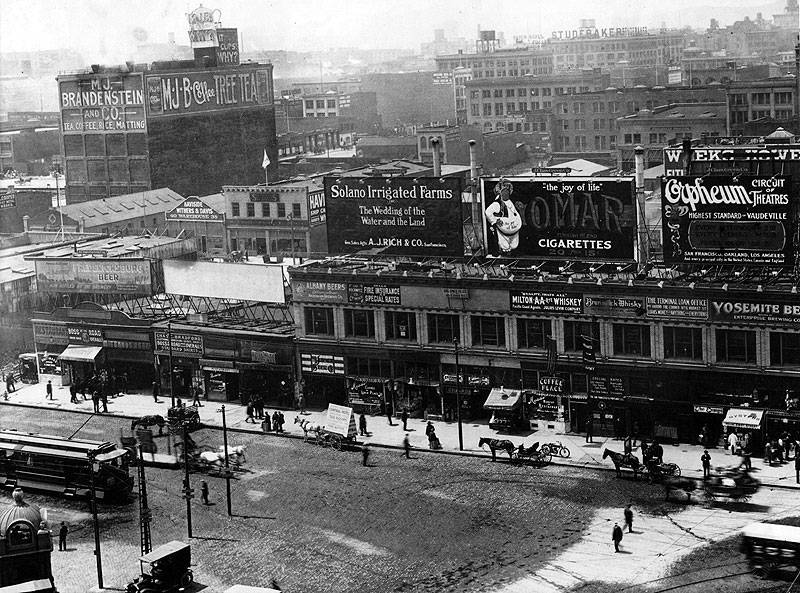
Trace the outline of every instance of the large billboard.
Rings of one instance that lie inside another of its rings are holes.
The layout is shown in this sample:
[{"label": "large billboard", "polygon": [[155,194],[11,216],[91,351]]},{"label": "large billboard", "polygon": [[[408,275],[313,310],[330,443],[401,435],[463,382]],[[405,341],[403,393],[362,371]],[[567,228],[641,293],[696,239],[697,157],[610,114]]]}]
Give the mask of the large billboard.
[{"label": "large billboard", "polygon": [[115,73],[113,74],[85,74],[75,79],[59,80],[59,100],[62,122],[62,131],[66,134],[133,131],[138,132],[146,132],[142,73]]},{"label": "large billboard", "polygon": [[65,259],[36,259],[35,264],[38,291],[47,292],[64,292],[122,294],[148,294],[152,293],[151,264],[149,260],[125,259],[97,259],[87,260]]},{"label": "large billboard", "polygon": [[182,71],[170,73],[162,73],[146,76],[147,112],[150,117],[178,115],[263,106],[271,106],[273,101],[270,69],[258,65],[251,66],[243,65],[196,71]]},{"label": "large billboard", "polygon": [[163,264],[165,292],[170,294],[275,303],[285,303],[285,297],[282,266],[278,265],[223,263],[177,260],[164,260]]},{"label": "large billboard", "polygon": [[186,200],[165,214],[166,220],[173,221],[192,221],[197,222],[220,221],[224,220],[224,215],[210,207],[197,196],[189,196]]},{"label": "large billboard", "polygon": [[545,178],[482,178],[486,246],[489,255],[499,257],[541,259],[562,259],[586,261],[630,261],[634,259],[636,222],[634,179],[630,177],[601,178],[596,177]]},{"label": "large billboard", "polygon": [[[795,144],[787,145],[723,145],[724,141],[737,142],[735,138],[729,139],[717,139],[718,145],[713,146],[693,147],[691,157],[692,162],[707,163],[716,166],[735,166],[749,162],[763,162],[790,163],[800,161],[800,145]],[[664,149],[665,177],[684,175],[685,170],[685,157],[681,147],[669,147]]]},{"label": "large billboard", "polygon": [[662,180],[662,218],[664,257],[665,263],[733,264],[772,265],[787,266],[792,264],[793,254],[791,207],[789,195],[789,177],[779,177],[739,176],[670,177]]},{"label": "large billboard", "polygon": [[324,180],[326,214],[328,223],[328,251],[332,254],[344,254],[369,250],[386,255],[427,256],[447,256],[462,257],[464,253],[461,208],[461,180],[457,178],[349,178],[339,179],[330,177]]}]

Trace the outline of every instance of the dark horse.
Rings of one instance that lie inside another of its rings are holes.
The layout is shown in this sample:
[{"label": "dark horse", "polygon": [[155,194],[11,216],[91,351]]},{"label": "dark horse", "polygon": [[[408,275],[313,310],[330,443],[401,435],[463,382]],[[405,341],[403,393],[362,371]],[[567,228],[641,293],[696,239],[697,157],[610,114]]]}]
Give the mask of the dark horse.
[{"label": "dark horse", "polygon": [[513,452],[515,451],[515,445],[510,441],[484,437],[481,437],[479,441],[479,447],[483,447],[484,444],[488,445],[491,451],[493,461],[496,461],[496,450],[504,450],[508,453],[510,462],[511,461]]},{"label": "dark horse", "polygon": [[641,465],[637,457],[631,454],[626,455],[615,452],[609,449],[605,449],[603,453],[603,459],[610,456],[616,469],[617,477],[621,477],[621,467],[630,467],[633,471],[634,479],[637,479],[637,472],[640,472]]},{"label": "dark horse", "polygon": [[159,435],[161,435],[163,428],[166,423],[165,419],[160,415],[146,415],[132,421],[131,428],[132,431],[138,426],[145,429],[155,425],[157,425],[159,429]]}]

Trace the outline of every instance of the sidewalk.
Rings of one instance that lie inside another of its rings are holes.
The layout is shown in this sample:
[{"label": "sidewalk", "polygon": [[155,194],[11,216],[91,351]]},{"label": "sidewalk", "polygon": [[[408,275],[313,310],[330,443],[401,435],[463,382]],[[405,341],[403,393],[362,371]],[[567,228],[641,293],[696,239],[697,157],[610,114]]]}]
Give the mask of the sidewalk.
[{"label": "sidewalk", "polygon": [[[538,431],[524,436],[499,433],[489,428],[486,421],[462,423],[463,451],[459,451],[458,427],[455,422],[433,422],[443,448],[435,453],[484,456],[490,457],[489,451],[478,446],[480,437],[507,439],[518,445],[559,441],[571,451],[569,459],[554,457],[553,462],[557,464],[613,470],[611,459],[602,460],[602,452],[606,448],[622,453],[623,442],[609,437],[594,437],[594,443],[586,443],[583,434],[557,434],[546,431]],[[0,399],[1,405],[21,405],[87,414],[93,413],[92,400],[82,400],[77,404],[70,403],[69,388],[53,385],[54,400],[45,400],[46,380],[34,385],[18,384],[18,390],[9,395],[8,401]],[[166,418],[171,398],[161,395],[157,404],[151,394],[135,393],[108,398],[109,415],[136,418],[146,415],[159,414]],[[401,421],[395,417],[391,427],[386,416],[367,416],[369,437],[358,437],[358,441],[381,447],[402,447],[404,435]],[[664,461],[678,464],[684,477],[702,478],[701,456],[704,448],[696,445],[664,445]],[[779,466],[769,466],[760,458],[753,457],[752,462],[754,474],[765,486],[800,489],[795,482],[794,462],[789,462]],[[260,420],[257,424],[246,423],[246,409],[242,405],[229,402],[225,404],[227,427],[234,431],[261,433]],[[421,419],[409,419],[407,425],[410,444],[414,448],[429,451],[425,430],[426,422]],[[220,429],[222,425],[221,402],[205,401],[199,412],[204,426]],[[718,448],[710,450],[712,467],[738,465],[739,458]],[[289,409],[286,414],[285,436],[302,437],[303,432],[294,420],[300,413]],[[326,411],[308,411],[301,417],[322,425],[326,423]],[[498,461],[506,462],[508,458],[505,452],[497,452]],[[634,452],[641,460],[641,452],[636,448]],[[274,437],[274,433],[267,433],[265,437]]]}]

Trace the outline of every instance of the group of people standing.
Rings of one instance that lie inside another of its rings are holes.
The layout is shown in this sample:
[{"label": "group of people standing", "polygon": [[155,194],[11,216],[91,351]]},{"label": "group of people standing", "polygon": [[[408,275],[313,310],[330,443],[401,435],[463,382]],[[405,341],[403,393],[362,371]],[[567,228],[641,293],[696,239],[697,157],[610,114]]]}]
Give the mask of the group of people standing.
[{"label": "group of people standing", "polygon": [[261,424],[263,432],[268,432],[273,431],[277,433],[284,432],[283,427],[285,423],[284,413],[277,409],[271,416],[269,411],[265,411],[263,398],[259,397],[250,401],[247,405],[246,410],[246,417],[245,422],[256,423],[256,420],[262,420]]}]

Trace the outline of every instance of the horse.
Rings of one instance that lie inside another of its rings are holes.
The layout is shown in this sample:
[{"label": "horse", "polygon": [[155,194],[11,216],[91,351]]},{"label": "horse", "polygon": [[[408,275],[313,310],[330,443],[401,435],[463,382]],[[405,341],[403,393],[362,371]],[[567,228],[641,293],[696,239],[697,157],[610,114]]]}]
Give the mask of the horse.
[{"label": "horse", "polygon": [[132,432],[138,426],[146,429],[152,426],[157,425],[159,429],[159,435],[162,435],[163,428],[166,423],[165,419],[160,415],[146,415],[132,421],[131,430]]},{"label": "horse", "polygon": [[[246,445],[240,445],[236,446],[228,446],[228,456],[236,459],[238,464],[239,457],[242,461],[246,461],[245,457],[245,453]],[[224,446],[219,446],[218,449],[219,454],[224,458]]]},{"label": "horse", "polygon": [[641,465],[637,457],[631,454],[621,454],[606,448],[603,453],[602,458],[611,457],[613,463],[616,469],[617,477],[621,477],[621,467],[630,467],[633,471],[634,479],[637,479],[637,474],[640,470]]},{"label": "horse", "polygon": [[677,491],[683,491],[687,496],[686,500],[687,504],[690,502],[691,492],[697,489],[697,483],[694,479],[685,477],[667,477],[662,481],[665,488],[665,501],[669,500],[670,493]]},{"label": "horse", "polygon": [[294,423],[300,425],[300,427],[304,432],[304,442],[306,442],[308,438],[309,433],[314,433],[317,440],[319,440],[322,430],[323,432],[324,427],[320,424],[314,423],[307,419],[296,416],[294,419]]},{"label": "horse", "polygon": [[512,461],[512,455],[516,448],[514,444],[509,440],[503,440],[485,437],[481,437],[479,441],[479,447],[483,447],[485,443],[490,449],[492,456],[492,461],[496,461],[496,450],[505,450],[509,456],[509,461]]}]

